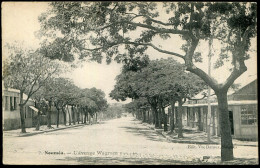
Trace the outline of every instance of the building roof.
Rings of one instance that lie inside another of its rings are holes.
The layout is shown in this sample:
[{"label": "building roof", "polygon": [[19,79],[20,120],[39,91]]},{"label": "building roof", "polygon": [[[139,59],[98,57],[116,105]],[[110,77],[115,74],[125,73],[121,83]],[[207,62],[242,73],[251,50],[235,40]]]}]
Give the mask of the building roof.
[{"label": "building roof", "polygon": [[20,90],[11,88],[7,88],[6,90],[12,92],[20,93]]},{"label": "building roof", "polygon": [[[228,91],[227,95],[229,96],[232,95],[245,87],[253,82],[257,80],[257,75],[252,75],[248,77],[247,80],[246,80],[241,83],[238,84],[240,84],[239,88],[235,90],[230,88]],[[238,101],[228,100],[228,104],[231,105],[236,105],[241,104],[239,105],[246,104],[257,104],[257,100],[248,100]],[[192,99],[199,99],[204,100],[208,98],[203,98],[205,93],[207,94],[208,90],[209,89],[205,89],[193,97]],[[184,106],[191,107],[201,106],[205,106],[208,104],[206,103],[197,103],[197,101],[194,105],[194,103],[190,104],[187,102],[186,102],[182,105]],[[211,99],[215,99],[217,98],[213,89],[211,89]],[[217,105],[217,102],[211,102],[211,105]],[[195,102],[193,101],[191,100],[191,102]],[[204,99],[201,99],[202,98]]]},{"label": "building roof", "polygon": [[[11,92],[20,93],[20,90],[11,88],[7,88],[6,90],[5,88],[3,89]],[[29,96],[23,93],[23,100],[26,100],[28,97]],[[33,99],[29,98],[29,100],[34,101]]]},{"label": "building roof", "polygon": [[248,76],[247,80],[245,80],[240,83],[238,84],[240,84],[239,89],[235,90],[231,90],[233,91],[229,93],[232,94],[233,94],[238,91],[245,87],[253,82],[257,80],[257,74],[253,75]]},{"label": "building roof", "polygon": [[[228,94],[228,96],[233,94],[243,88],[256,80],[257,80],[257,75],[255,74],[256,75],[251,75],[247,78],[248,79],[244,81],[241,83],[237,83],[240,84],[239,88],[235,90],[230,88],[228,91],[227,96]],[[194,99],[199,99],[204,97],[204,93],[208,93],[208,89],[205,89],[203,90],[199,93],[192,98]],[[216,97],[216,95],[214,95],[215,93],[213,89],[211,89],[211,94],[212,96],[210,97]]]},{"label": "building roof", "polygon": [[[257,100],[250,100],[236,101],[230,100],[232,101],[228,101],[228,105],[243,105],[252,104],[256,104],[258,103]],[[206,106],[209,104],[205,103],[201,103],[203,104],[185,104],[182,106],[189,107],[195,107]],[[216,102],[212,103],[211,104],[210,102],[211,106],[218,105],[218,103]]]}]

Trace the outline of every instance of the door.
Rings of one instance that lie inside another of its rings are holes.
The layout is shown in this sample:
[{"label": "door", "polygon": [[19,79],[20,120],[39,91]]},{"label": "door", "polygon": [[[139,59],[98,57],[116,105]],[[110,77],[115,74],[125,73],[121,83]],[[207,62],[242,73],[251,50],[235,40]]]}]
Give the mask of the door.
[{"label": "door", "polygon": [[234,129],[233,116],[233,112],[231,111],[229,111],[229,118],[231,130],[231,135],[234,135]]}]

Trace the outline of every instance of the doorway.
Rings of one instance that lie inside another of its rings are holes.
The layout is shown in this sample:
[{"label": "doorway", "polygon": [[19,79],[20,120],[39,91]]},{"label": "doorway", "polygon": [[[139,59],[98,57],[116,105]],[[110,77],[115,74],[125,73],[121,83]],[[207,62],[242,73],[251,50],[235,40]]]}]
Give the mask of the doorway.
[{"label": "doorway", "polygon": [[233,116],[233,112],[231,111],[229,111],[229,118],[231,130],[231,135],[234,135],[234,129]]}]

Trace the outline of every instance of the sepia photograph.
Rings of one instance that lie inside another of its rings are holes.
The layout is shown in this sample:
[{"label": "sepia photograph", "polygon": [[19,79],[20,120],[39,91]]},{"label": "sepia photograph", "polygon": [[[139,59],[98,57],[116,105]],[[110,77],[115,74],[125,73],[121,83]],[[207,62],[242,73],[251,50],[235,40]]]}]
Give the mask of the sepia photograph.
[{"label": "sepia photograph", "polygon": [[31,1],[5,1],[1,3],[2,53],[2,165],[9,165],[259,165],[258,130],[257,29],[257,2],[165,1]]}]

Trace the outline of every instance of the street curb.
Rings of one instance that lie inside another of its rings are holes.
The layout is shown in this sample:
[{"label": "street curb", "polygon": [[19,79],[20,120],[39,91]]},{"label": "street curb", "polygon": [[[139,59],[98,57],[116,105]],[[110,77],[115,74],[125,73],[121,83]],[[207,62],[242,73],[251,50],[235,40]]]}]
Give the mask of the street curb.
[{"label": "street curb", "polygon": [[42,131],[30,133],[22,134],[17,135],[20,137],[22,137],[31,136],[44,133],[57,131],[65,129],[73,128],[81,126],[85,126],[85,124],[81,124],[77,125],[68,127],[60,128],[53,129]]},{"label": "street curb", "polygon": [[[163,132],[162,130],[164,129],[155,129],[155,128],[150,126],[150,125],[145,124],[147,123],[141,123],[141,124],[146,126],[151,129],[163,136],[168,141],[176,143],[185,143],[194,144],[198,144],[213,145],[220,145],[220,143],[215,143],[199,142],[183,141],[178,141],[173,139],[169,136],[166,135],[161,132]],[[234,144],[232,145],[241,146],[245,146],[258,147],[257,145],[239,144]]]}]

